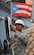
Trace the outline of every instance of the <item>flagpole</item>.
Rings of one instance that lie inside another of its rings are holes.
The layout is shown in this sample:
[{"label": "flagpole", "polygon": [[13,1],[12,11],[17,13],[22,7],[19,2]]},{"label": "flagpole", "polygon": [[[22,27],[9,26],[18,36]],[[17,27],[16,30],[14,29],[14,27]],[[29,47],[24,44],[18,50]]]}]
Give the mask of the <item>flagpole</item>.
[{"label": "flagpole", "polygon": [[[11,26],[12,24],[12,0],[10,3],[10,9],[11,15],[10,13],[11,22]],[[12,37],[12,32],[11,35]]]},{"label": "flagpole", "polygon": [[[10,7],[11,11],[11,17],[10,15],[11,19],[11,26],[12,24],[12,2],[10,3],[11,5],[10,4],[11,8]],[[14,48],[12,46],[12,55],[15,55]],[[11,35],[12,37],[12,32]]]}]

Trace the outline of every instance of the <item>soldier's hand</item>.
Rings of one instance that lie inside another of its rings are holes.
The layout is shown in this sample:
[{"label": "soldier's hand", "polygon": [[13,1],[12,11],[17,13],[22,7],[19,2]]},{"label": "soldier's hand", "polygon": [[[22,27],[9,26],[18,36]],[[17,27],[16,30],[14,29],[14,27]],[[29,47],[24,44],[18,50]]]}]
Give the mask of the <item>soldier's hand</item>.
[{"label": "soldier's hand", "polygon": [[16,30],[11,24],[10,27],[11,31],[17,32],[16,31]]}]

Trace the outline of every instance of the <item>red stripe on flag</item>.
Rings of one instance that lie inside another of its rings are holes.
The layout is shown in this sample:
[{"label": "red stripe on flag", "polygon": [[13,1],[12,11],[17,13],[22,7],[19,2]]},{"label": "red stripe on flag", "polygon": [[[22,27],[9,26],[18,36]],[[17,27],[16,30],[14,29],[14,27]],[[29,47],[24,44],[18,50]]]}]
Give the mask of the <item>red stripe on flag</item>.
[{"label": "red stripe on flag", "polygon": [[31,17],[26,14],[20,13],[19,15],[18,13],[16,14],[11,15],[17,17],[18,16],[19,17],[20,16],[28,18],[29,18]]},{"label": "red stripe on flag", "polygon": [[32,7],[32,5],[23,3],[19,2],[12,2],[16,5],[20,5],[18,4],[28,6]]},{"label": "red stripe on flag", "polygon": [[20,10],[24,10],[28,12],[32,12],[33,11],[23,8],[17,8]]}]

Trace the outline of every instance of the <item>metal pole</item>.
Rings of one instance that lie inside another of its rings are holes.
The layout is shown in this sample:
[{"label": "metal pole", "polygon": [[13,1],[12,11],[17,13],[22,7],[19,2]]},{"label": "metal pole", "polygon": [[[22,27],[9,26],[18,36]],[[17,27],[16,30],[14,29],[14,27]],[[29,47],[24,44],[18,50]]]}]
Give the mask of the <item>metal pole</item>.
[{"label": "metal pole", "polygon": [[14,48],[12,46],[12,55],[15,55]]}]

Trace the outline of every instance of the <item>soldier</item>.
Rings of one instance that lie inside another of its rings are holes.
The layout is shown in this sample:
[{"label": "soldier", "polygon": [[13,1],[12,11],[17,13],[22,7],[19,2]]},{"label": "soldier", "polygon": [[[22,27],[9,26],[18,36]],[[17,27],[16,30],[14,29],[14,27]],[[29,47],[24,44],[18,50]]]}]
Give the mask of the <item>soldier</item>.
[{"label": "soldier", "polygon": [[20,19],[18,19],[15,23],[16,28],[15,28],[11,25],[10,24],[10,28],[12,32],[12,36],[10,37],[12,37],[12,41],[11,48],[13,47],[15,54],[16,55],[24,55],[25,51],[28,41],[28,35],[26,33],[22,32],[22,28],[23,29],[25,25],[23,21]]}]

